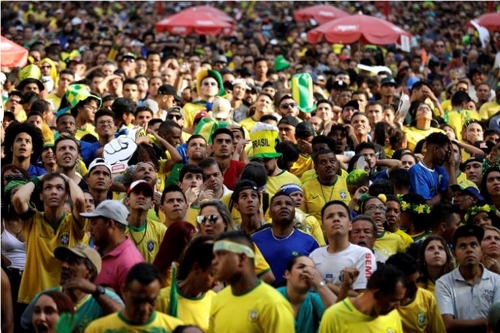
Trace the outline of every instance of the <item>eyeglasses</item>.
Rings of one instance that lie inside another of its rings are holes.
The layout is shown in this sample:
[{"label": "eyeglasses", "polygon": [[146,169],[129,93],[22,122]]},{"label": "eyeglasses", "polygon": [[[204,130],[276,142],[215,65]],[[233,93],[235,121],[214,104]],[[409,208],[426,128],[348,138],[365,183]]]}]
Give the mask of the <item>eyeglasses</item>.
[{"label": "eyeglasses", "polygon": [[444,46],[444,44],[436,44],[435,46],[439,48],[445,47]]},{"label": "eyeglasses", "polygon": [[135,59],[131,58],[125,58],[121,60],[124,62],[129,62],[134,63],[135,61]]},{"label": "eyeglasses", "polygon": [[366,207],[365,208],[365,212],[373,212],[377,210],[382,211],[380,212],[385,212],[387,211],[387,207],[383,205],[378,206],[376,205],[370,205]]},{"label": "eyeglasses", "polygon": [[167,117],[167,119],[171,120],[176,119],[174,120],[178,120],[182,119],[182,115],[178,114],[168,114]]},{"label": "eyeglasses", "polygon": [[103,126],[109,126],[113,125],[113,121],[100,121],[96,123],[98,124],[96,125]]},{"label": "eyeglasses", "polygon": [[200,215],[198,216],[197,217],[197,223],[200,225],[204,225],[208,223],[209,223],[212,225],[216,223],[219,217],[216,215],[210,215],[206,216]]},{"label": "eyeglasses", "polygon": [[281,105],[280,108],[283,109],[293,108],[296,107],[297,104],[295,103],[285,103]]},{"label": "eyeglasses", "polygon": [[218,85],[217,82],[210,81],[207,81],[203,82],[203,85],[206,86],[216,86]]},{"label": "eyeglasses", "polygon": [[41,68],[49,68],[50,70],[51,66],[49,65],[42,65]]}]

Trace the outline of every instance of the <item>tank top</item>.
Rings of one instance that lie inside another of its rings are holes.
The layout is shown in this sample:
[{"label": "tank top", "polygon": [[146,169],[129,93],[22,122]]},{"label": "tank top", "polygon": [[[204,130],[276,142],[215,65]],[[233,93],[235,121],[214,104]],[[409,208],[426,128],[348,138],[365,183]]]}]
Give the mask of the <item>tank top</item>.
[{"label": "tank top", "polygon": [[25,243],[20,241],[5,228],[5,222],[2,222],[4,229],[1,235],[1,253],[12,263],[9,267],[21,270],[24,270],[25,265],[26,261],[26,247]]}]

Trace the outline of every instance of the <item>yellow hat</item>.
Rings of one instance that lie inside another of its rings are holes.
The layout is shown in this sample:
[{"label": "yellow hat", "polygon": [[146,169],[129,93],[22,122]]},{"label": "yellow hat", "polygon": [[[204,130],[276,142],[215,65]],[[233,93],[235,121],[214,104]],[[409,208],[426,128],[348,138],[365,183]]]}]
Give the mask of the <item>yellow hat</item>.
[{"label": "yellow hat", "polygon": [[43,142],[43,150],[47,148],[53,147],[54,145],[54,137],[52,136],[48,137],[44,137]]},{"label": "yellow hat", "polygon": [[40,81],[41,76],[41,72],[40,68],[35,65],[31,64],[30,64],[19,71],[18,76],[20,82],[16,89],[22,92],[25,86],[30,83],[36,83],[40,91],[44,91],[44,86],[41,80]]},{"label": "yellow hat", "polygon": [[81,101],[83,101],[90,97],[96,99],[99,108],[101,107],[102,101],[100,97],[91,93],[90,89],[87,85],[81,84],[71,84],[67,89],[65,95],[69,103],[71,108],[73,108]]},{"label": "yellow hat", "polygon": [[253,148],[253,158],[277,158],[283,155],[280,153],[276,152],[275,147],[279,143],[278,128],[272,125],[267,124],[259,122],[255,125],[250,134],[251,139]]}]

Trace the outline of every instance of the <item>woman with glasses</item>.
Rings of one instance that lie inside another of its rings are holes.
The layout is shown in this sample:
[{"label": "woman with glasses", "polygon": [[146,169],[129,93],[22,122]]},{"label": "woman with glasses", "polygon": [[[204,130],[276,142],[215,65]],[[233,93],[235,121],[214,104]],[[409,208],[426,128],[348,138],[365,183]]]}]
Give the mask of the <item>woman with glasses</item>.
[{"label": "woman with glasses", "polygon": [[433,112],[430,106],[422,102],[416,108],[415,115],[415,119],[410,126],[402,126],[403,132],[406,134],[408,150],[414,151],[416,145],[420,140],[424,139],[432,133],[438,132],[444,134],[444,131],[438,128],[432,127],[433,123]]},{"label": "woman with glasses", "polygon": [[378,196],[366,197],[362,198],[362,202],[360,208],[360,213],[370,216],[374,221],[377,227],[377,233],[378,235],[374,247],[381,255],[379,259],[383,257],[386,259],[396,253],[405,252],[406,247],[402,238],[398,235],[384,229],[384,224],[386,223],[387,219],[386,215],[387,211],[386,203],[387,199],[383,193]]}]

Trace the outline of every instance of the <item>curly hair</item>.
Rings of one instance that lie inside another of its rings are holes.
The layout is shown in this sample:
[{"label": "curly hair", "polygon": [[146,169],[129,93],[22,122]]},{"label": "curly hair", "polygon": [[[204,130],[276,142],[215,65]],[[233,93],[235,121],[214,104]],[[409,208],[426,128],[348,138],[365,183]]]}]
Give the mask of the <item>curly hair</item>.
[{"label": "curly hair", "polygon": [[4,144],[5,150],[5,158],[2,164],[11,164],[13,160],[13,154],[12,147],[14,143],[17,136],[22,133],[27,133],[31,137],[32,141],[32,150],[33,152],[31,156],[30,163],[35,165],[38,160],[42,151],[44,139],[41,130],[36,127],[30,123],[11,123],[7,128],[5,134],[5,140]]}]

